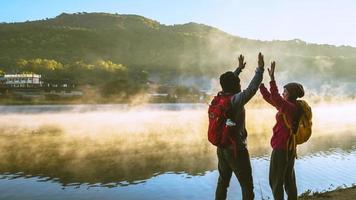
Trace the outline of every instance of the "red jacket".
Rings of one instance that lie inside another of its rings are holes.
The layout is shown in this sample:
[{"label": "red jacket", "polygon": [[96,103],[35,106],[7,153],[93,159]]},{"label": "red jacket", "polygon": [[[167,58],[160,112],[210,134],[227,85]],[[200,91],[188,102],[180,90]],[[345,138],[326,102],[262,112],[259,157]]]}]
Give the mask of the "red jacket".
[{"label": "red jacket", "polygon": [[283,114],[285,114],[288,121],[291,125],[297,114],[297,107],[295,102],[287,101],[279,94],[277,86],[275,81],[270,81],[270,93],[267,89],[262,83],[260,86],[260,91],[264,99],[278,110],[276,117],[276,123],[273,128],[273,135],[271,139],[271,145],[273,149],[288,149],[288,141],[290,134],[290,129],[288,129],[285,123],[283,118]]}]

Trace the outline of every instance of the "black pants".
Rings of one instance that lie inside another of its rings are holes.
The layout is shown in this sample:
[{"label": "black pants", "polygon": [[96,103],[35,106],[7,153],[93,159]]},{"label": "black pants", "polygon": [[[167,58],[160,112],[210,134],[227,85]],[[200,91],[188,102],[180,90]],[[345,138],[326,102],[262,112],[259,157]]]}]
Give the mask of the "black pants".
[{"label": "black pants", "polygon": [[219,177],[217,186],[216,191],[216,195],[215,200],[225,200],[227,195],[227,189],[229,186],[230,181],[233,171],[240,184],[242,192],[242,196],[243,200],[247,200],[254,199],[253,184],[251,165],[248,150],[241,150],[237,152],[236,159],[234,156],[232,149],[224,148],[217,148],[218,161],[218,165]]},{"label": "black pants", "polygon": [[294,168],[295,156],[293,156],[292,152],[288,152],[288,158],[287,155],[287,150],[273,150],[270,161],[269,182],[275,200],[284,200],[284,188],[288,196],[288,200],[297,200],[297,191],[295,175]]}]

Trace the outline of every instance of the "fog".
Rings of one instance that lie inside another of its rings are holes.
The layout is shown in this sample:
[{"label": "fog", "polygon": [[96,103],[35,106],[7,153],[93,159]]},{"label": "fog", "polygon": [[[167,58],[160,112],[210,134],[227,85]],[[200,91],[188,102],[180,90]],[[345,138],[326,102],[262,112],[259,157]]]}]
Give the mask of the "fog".
[{"label": "fog", "polygon": [[[3,113],[0,117],[0,173],[13,173],[22,172],[27,176],[41,176],[60,181],[63,185],[74,183],[104,184],[113,182],[120,185],[131,184],[165,172],[183,172],[195,175],[200,175],[208,171],[216,169],[216,148],[207,141],[207,105],[202,104],[194,105],[189,104],[170,107],[164,104],[155,106],[149,105],[136,107],[113,105],[92,106],[88,105],[66,106],[4,106],[0,108]],[[356,103],[344,103],[340,104],[318,104],[312,105],[314,113],[313,124],[313,134],[311,140],[306,144],[301,145],[298,149],[300,157],[320,151],[327,152],[331,149],[338,148],[347,151],[354,147],[356,139],[355,129],[356,125],[355,121]],[[247,113],[248,145],[252,157],[263,157],[268,156],[271,150],[269,143],[276,111],[266,104],[257,107],[251,104],[247,106]]]},{"label": "fog", "polygon": [[[216,29],[209,29],[200,39],[204,46],[199,46],[192,54],[190,51],[182,52],[178,60],[179,71],[170,78],[166,78],[166,82],[173,84],[177,84],[196,87],[200,89],[208,90],[214,93],[221,89],[217,81],[221,74],[228,70],[233,71],[238,65],[238,55],[243,54],[247,63],[246,69],[240,74],[242,88],[246,87],[253,76],[257,65],[257,56],[260,51],[265,55],[265,73],[263,82],[268,84],[269,80],[267,69],[272,61],[276,61],[276,78],[277,84],[281,87],[290,82],[299,82],[306,88],[306,93],[322,100],[328,100],[338,98],[345,98],[354,99],[356,90],[355,77],[355,65],[356,59],[353,52],[354,48],[338,47],[327,45],[316,45],[299,40],[281,41],[269,41],[247,40],[243,38],[232,36]],[[199,75],[189,73],[190,68],[200,72]],[[197,31],[196,34],[202,34]]]}]

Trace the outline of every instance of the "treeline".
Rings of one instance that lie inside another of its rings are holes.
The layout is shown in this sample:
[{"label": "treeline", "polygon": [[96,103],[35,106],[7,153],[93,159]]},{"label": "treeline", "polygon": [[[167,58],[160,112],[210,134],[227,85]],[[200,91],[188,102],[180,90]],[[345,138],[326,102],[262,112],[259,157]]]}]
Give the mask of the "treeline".
[{"label": "treeline", "polygon": [[70,63],[64,63],[51,59],[45,59],[37,58],[35,59],[21,59],[17,60],[16,65],[12,67],[11,73],[32,73],[41,74],[43,79],[55,79],[59,80],[68,79],[72,82],[76,83],[79,87],[84,87],[86,86],[96,88],[102,97],[108,97],[118,95],[122,97],[129,97],[141,92],[147,88],[147,75],[144,71],[132,70],[121,64],[114,63],[109,60],[99,60],[91,63],[80,60]]}]

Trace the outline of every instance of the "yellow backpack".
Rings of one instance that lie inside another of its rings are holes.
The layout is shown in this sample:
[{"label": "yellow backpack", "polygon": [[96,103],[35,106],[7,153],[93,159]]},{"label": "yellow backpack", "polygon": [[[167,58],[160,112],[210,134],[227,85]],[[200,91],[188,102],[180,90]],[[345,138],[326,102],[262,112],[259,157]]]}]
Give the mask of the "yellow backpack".
[{"label": "yellow backpack", "polygon": [[299,121],[298,128],[295,134],[296,140],[296,144],[298,145],[303,143],[307,141],[310,137],[312,133],[312,112],[311,108],[307,103],[306,101],[302,100],[298,100],[297,102],[300,108],[302,108],[302,113]]},{"label": "yellow backpack", "polygon": [[286,125],[291,131],[293,141],[292,149],[293,147],[293,146],[301,144],[305,142],[311,137],[312,131],[312,112],[311,108],[307,103],[306,101],[302,100],[297,100],[298,107],[302,109],[301,114],[298,125],[297,131],[294,133],[292,132],[292,128],[290,124],[288,122],[285,115],[283,115],[283,118]]}]

